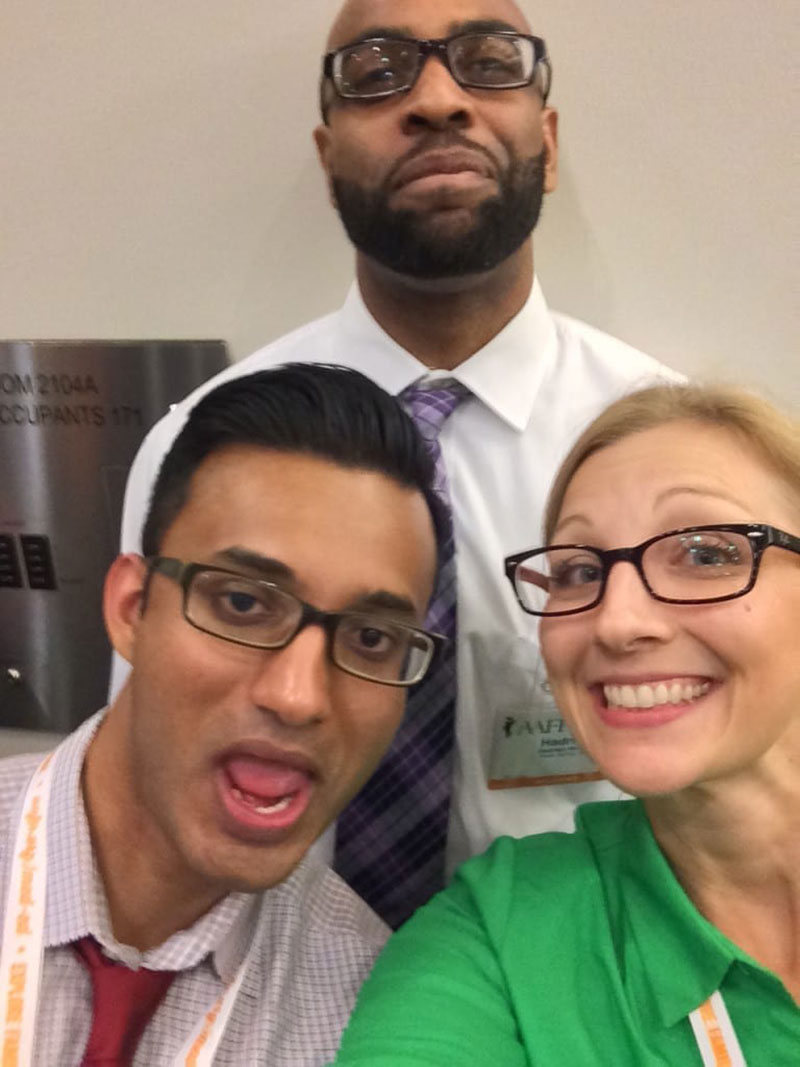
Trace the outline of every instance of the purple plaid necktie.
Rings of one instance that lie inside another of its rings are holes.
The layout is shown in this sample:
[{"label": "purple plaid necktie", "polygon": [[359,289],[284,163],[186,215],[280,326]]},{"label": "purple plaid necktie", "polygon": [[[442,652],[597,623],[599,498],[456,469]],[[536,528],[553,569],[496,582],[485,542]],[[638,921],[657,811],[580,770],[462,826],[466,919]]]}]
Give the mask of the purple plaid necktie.
[{"label": "purple plaid necktie", "polygon": [[444,885],[445,857],[451,787],[456,685],[456,576],[448,481],[438,438],[443,423],[468,394],[466,387],[450,379],[434,388],[410,387],[398,396],[425,439],[436,465],[436,490],[447,505],[448,526],[440,546],[440,566],[436,589],[426,619],[426,628],[451,638],[443,654],[437,657],[428,676],[410,691],[405,718],[389,751],[370,780],[337,821],[335,870],[395,929]]}]

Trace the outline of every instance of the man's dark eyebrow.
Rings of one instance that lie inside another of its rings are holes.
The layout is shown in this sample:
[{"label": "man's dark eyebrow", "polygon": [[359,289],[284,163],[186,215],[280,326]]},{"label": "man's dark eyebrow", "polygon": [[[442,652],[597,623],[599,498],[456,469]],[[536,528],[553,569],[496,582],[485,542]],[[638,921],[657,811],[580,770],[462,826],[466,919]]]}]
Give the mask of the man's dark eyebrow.
[{"label": "man's dark eyebrow", "polygon": [[295,579],[294,571],[281,561],[239,546],[232,546],[213,555],[220,565],[228,565],[254,572],[258,575],[271,580],[276,578],[287,579]]},{"label": "man's dark eyebrow", "polygon": [[[232,546],[213,555],[213,559],[222,566],[231,566],[272,581],[279,579],[288,583],[296,582],[297,576],[291,567],[281,561],[239,546]],[[349,603],[346,610],[367,613],[386,613],[413,622],[418,618],[417,607],[410,598],[392,593],[385,589],[359,595]]]},{"label": "man's dark eyebrow", "polygon": [[362,595],[349,604],[347,610],[371,613],[376,611],[390,613],[395,616],[399,615],[407,617],[412,621],[417,618],[417,610],[411,599],[382,590]]},{"label": "man's dark eyebrow", "polygon": [[[516,26],[502,20],[485,19],[453,23],[448,27],[448,37],[464,33],[507,32],[522,33]],[[406,26],[373,26],[366,29],[339,48],[346,48],[368,40],[380,38],[390,38],[404,40],[417,40],[416,35]]]}]

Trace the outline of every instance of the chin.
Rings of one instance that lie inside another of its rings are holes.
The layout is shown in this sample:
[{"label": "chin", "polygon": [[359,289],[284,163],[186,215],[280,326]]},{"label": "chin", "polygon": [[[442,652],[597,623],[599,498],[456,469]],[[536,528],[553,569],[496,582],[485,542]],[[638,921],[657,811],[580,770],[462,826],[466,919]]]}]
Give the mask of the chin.
[{"label": "chin", "polygon": [[200,844],[188,858],[196,877],[207,884],[216,886],[222,895],[233,892],[258,893],[274,887],[290,876],[302,859],[306,850],[300,846],[292,847],[285,843],[281,845],[253,845],[210,837]]},{"label": "chin", "polygon": [[695,784],[697,779],[686,773],[686,767],[669,767],[659,760],[634,759],[630,758],[622,766],[619,760],[612,761],[596,759],[598,767],[612,784],[629,795],[644,799],[675,794]]},{"label": "chin", "polygon": [[223,894],[236,893],[256,894],[275,887],[287,879],[298,865],[302,857],[282,862],[277,857],[268,864],[230,865],[221,865],[214,867],[207,867],[199,873],[217,886]]}]

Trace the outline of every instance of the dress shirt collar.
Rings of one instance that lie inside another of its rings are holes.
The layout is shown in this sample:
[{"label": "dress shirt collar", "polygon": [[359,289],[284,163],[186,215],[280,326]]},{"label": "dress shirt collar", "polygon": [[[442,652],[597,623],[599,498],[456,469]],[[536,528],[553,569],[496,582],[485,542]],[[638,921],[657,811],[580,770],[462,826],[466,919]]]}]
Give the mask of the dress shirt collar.
[{"label": "dress shirt collar", "polygon": [[210,954],[215,971],[225,983],[232,979],[250,944],[258,917],[261,896],[240,893],[229,894],[188,929],[177,932],[160,945],[143,953],[116,940],[112,932],[106,896],[93,852],[81,788],[81,775],[85,755],[105,713],[99,712],[66,739],[55,762],[51,790],[48,836],[48,884],[44,934],[46,949],[67,944],[87,935],[93,935],[108,956],[134,968],[144,965],[153,970],[182,970],[192,968]]},{"label": "dress shirt collar", "polygon": [[530,295],[518,314],[488,343],[451,372],[433,372],[393,340],[374,319],[366,307],[356,284],[351,287],[341,313],[342,327],[352,344],[352,366],[383,383],[387,389],[396,395],[415,381],[426,376],[453,378],[463,384],[501,419],[520,432],[527,426],[541,382],[557,353],[556,332],[539,281],[535,278]]},{"label": "dress shirt collar", "polygon": [[[630,928],[631,937],[618,930],[618,943],[628,942],[631,946],[631,958],[621,962],[630,986],[630,998],[654,1026],[670,1027],[684,1019],[722,986],[731,967],[737,964],[757,969],[770,979],[774,977],[727,938],[700,914],[683,889],[658,845],[641,801],[624,802],[629,811],[623,826],[624,843],[619,842],[619,825],[616,821],[616,836],[622,854],[618,871],[621,894],[627,905],[615,919]],[[603,855],[603,821],[609,805],[583,805],[575,820],[584,826],[598,855]],[[606,888],[612,897],[617,894],[611,885]]]},{"label": "dress shirt collar", "polygon": [[349,365],[367,376],[381,383],[386,390],[396,395],[428,371],[424,365],[390,337],[376,321],[366,307],[357,284],[353,282],[339,314],[339,325],[344,335],[343,351],[347,353]]}]

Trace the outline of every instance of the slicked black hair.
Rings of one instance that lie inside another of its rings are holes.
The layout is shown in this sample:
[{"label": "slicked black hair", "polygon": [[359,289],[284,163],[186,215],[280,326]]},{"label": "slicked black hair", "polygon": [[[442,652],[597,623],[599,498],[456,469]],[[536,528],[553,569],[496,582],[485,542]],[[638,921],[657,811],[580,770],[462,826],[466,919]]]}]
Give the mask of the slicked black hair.
[{"label": "slicked black hair", "polygon": [[432,516],[437,542],[440,547],[448,519],[434,490],[434,466],[426,446],[414,424],[395,399],[361,373],[339,366],[294,363],[230,380],[204,395],[192,410],[187,421],[163,461],[153,489],[142,536],[143,555],[157,556],[166,532],[189,499],[191,478],[208,456],[233,445],[250,445],[285,453],[299,453],[319,457],[348,468],[380,472],[405,488],[416,489],[424,496]]}]

